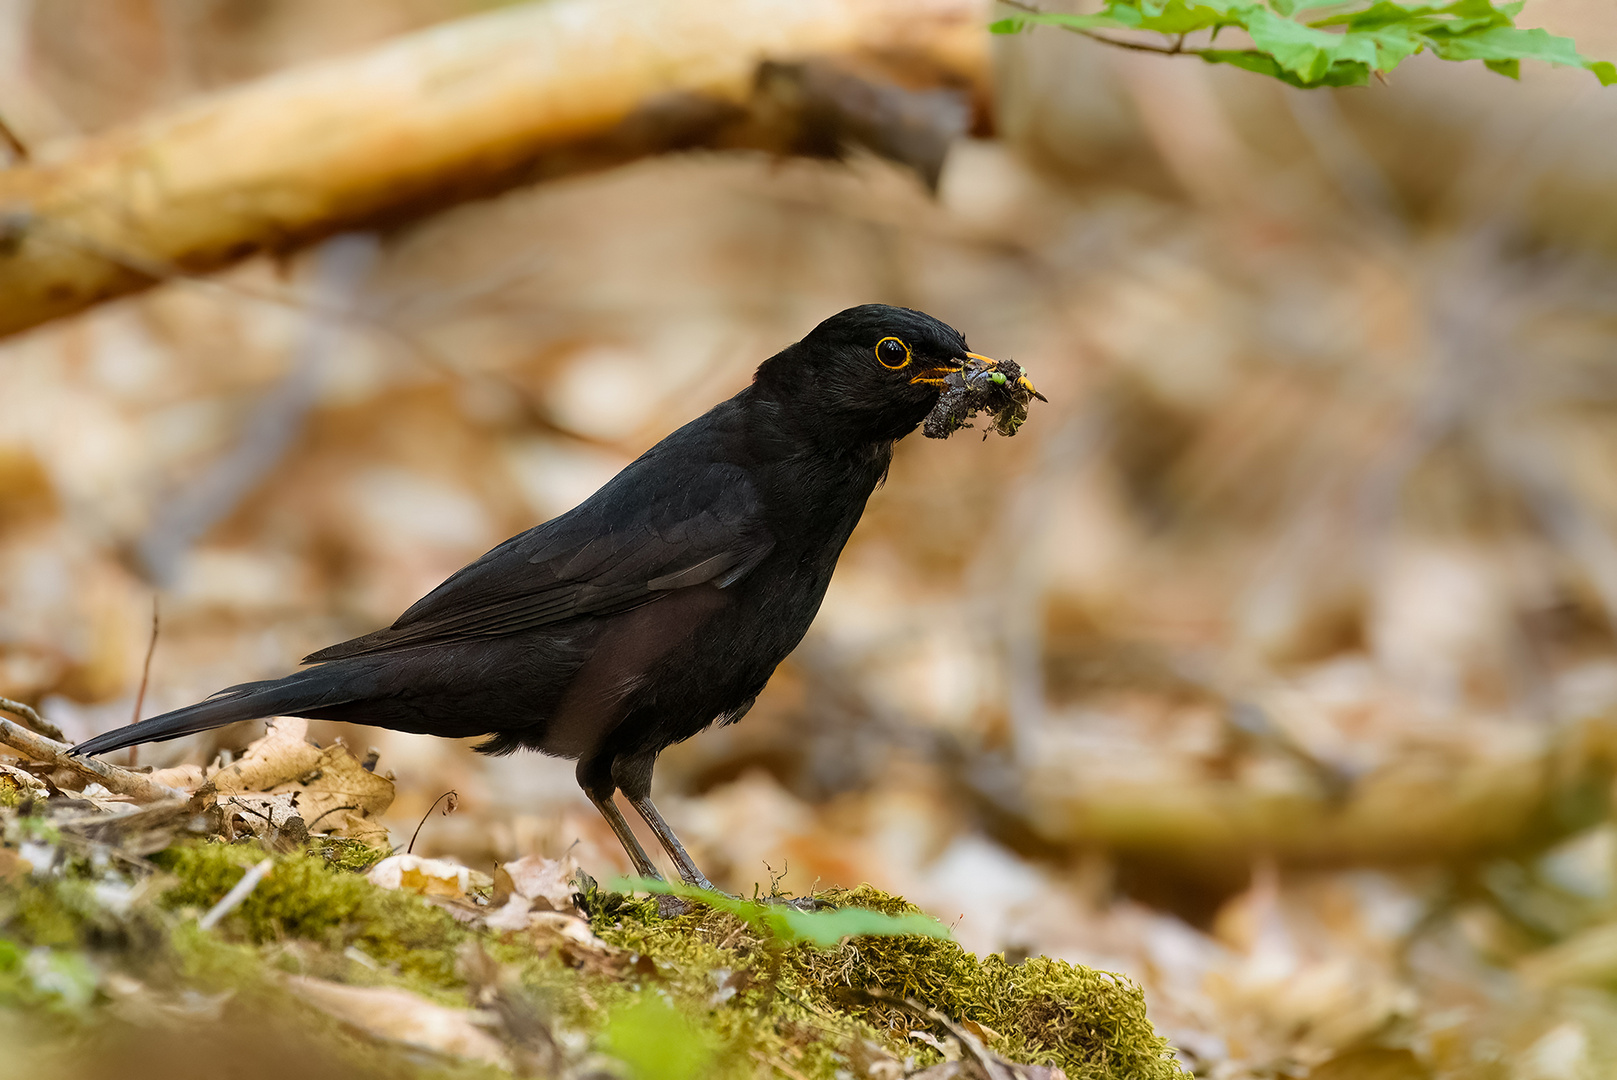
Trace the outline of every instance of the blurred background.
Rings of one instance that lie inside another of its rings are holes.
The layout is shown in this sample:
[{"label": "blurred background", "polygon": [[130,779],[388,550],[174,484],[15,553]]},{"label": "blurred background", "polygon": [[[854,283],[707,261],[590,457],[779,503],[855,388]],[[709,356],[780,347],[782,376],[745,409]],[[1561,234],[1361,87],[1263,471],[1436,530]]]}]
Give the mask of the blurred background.
[{"label": "blurred background", "polygon": [[[1309,93],[1195,61],[1126,53],[1053,31],[994,40],[981,115],[946,151],[935,194],[915,171],[861,152],[838,162],[721,151],[675,154],[517,189],[397,226],[158,288],[0,341],[0,695],[36,703],[75,740],[129,722],[159,615],[143,716],[291,668],[305,652],[385,624],[444,577],[503,538],[571,507],[668,431],[745,385],[757,363],[843,307],[872,300],[920,308],[959,328],[977,351],[1018,360],[1048,396],[1016,438],[906,439],[842,561],[816,625],[744,722],[668,750],[656,775],[662,808],[722,888],[872,883],[921,903],[973,950],[1050,955],[1126,973],[1144,985],[1153,1020],[1200,1076],[1586,1078],[1617,1069],[1617,833],[1609,818],[1617,718],[1617,98],[1584,74],[1531,67],[1518,85],[1472,65],[1409,62],[1385,86]],[[480,10],[460,0],[8,0],[0,3],[0,115],[36,144],[111,128],[189,97]],[[416,849],[475,865],[570,849],[600,878],[628,868],[610,833],[573,784],[571,764],[525,755],[490,761],[459,742],[318,724],[314,735],[378,751],[400,788],[386,824],[401,844],[444,791],[458,792],[458,811],[428,818]],[[1575,36],[1586,55],[1617,58],[1617,12],[1601,0],[1534,0],[1523,20]],[[139,766],[208,761],[262,733],[249,726],[137,750]]]}]

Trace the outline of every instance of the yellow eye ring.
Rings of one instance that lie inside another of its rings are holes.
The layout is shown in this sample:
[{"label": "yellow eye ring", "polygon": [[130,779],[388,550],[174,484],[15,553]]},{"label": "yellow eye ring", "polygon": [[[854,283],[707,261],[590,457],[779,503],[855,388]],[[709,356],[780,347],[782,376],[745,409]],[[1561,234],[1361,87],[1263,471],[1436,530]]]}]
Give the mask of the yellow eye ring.
[{"label": "yellow eye ring", "polygon": [[[912,359],[910,347],[897,337],[889,336],[882,339],[875,345],[874,352],[879,363],[890,370],[900,370],[909,365]],[[899,360],[895,364],[892,360]],[[902,349],[902,358],[899,356]]]}]

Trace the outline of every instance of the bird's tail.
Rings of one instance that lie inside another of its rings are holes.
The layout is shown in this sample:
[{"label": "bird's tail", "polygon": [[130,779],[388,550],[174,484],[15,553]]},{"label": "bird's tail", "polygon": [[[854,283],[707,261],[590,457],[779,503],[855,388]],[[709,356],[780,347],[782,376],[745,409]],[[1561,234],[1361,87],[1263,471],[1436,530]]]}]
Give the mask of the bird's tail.
[{"label": "bird's tail", "polygon": [[164,741],[246,720],[278,715],[304,715],[311,711],[342,704],[352,696],[340,691],[341,681],[330,668],[315,667],[275,680],[243,684],[225,689],[201,702],[94,737],[72,748],[73,755],[95,755],[141,743]]}]

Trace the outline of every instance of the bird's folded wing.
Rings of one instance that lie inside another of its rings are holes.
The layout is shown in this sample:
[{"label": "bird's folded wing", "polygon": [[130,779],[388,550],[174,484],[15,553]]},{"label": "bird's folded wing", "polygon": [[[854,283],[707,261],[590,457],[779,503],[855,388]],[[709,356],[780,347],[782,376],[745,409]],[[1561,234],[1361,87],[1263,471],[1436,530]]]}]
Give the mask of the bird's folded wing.
[{"label": "bird's folded wing", "polygon": [[767,556],[776,543],[764,522],[755,489],[743,469],[729,465],[710,465],[673,478],[660,469],[639,475],[632,466],[575,510],[506,541],[457,573],[409,609],[390,627],[311,654],[304,662],[314,663],[412,646],[518,632],[582,616],[611,614],[638,606],[672,590],[710,583],[722,588],[738,582]]}]

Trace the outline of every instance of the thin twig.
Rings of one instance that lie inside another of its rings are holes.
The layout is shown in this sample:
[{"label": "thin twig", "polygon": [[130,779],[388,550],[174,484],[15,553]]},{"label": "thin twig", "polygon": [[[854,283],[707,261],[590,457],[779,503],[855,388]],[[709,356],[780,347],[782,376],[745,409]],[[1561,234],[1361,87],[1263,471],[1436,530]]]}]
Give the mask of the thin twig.
[{"label": "thin twig", "polygon": [[0,140],[10,151],[17,162],[27,162],[31,158],[27,147],[1,116],[0,118]]},{"label": "thin twig", "polygon": [[1183,34],[1174,46],[1161,46],[1108,37],[1092,30],[1074,29],[1072,31],[1095,41],[1114,47],[1135,51],[1139,51],[1167,55],[1201,56],[1208,50],[1183,48]]},{"label": "thin twig", "polygon": [[749,1052],[753,1058],[760,1063],[779,1072],[790,1080],[809,1080],[804,1074],[783,1062],[770,1057],[755,1048]]},{"label": "thin twig", "polygon": [[407,847],[406,854],[412,854],[414,843],[425,823],[439,803],[447,799],[448,803],[442,815],[447,817],[458,808],[458,791],[450,790],[437,798],[424,815],[417,827]]},{"label": "thin twig", "polygon": [[[139,724],[148,686],[152,661],[159,635],[159,594],[154,591],[153,598],[151,632],[143,666],[143,671],[133,709],[130,725]],[[130,765],[135,765],[137,761],[138,746],[131,747]]]},{"label": "thin twig", "polygon": [[200,929],[211,930],[214,926],[243,902],[266,876],[270,874],[274,867],[274,858],[265,858],[244,873],[243,877],[200,919],[198,925]]},{"label": "thin twig", "polygon": [[929,1021],[938,1025],[959,1042],[965,1054],[979,1066],[988,1080],[1016,1080],[1020,1071],[1014,1065],[988,1050],[976,1036],[942,1012],[909,998],[902,998],[879,989],[869,988],[843,988],[844,995],[888,1005]]},{"label": "thin twig", "polygon": [[311,833],[314,832],[316,825],[327,816],[340,811],[357,811],[361,809],[358,805],[350,804],[346,804],[333,807],[327,810],[313,820],[307,823],[307,827]]},{"label": "thin twig", "polygon": [[0,709],[22,717],[33,731],[48,738],[65,742],[65,736],[59,728],[44,719],[29,705],[6,698],[0,697]]},{"label": "thin twig", "polygon": [[22,753],[32,760],[71,770],[94,780],[113,792],[146,802],[174,799],[185,800],[190,798],[189,793],[155,782],[145,775],[93,759],[72,756],[70,745],[40,735],[0,716],[0,742]]}]

